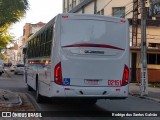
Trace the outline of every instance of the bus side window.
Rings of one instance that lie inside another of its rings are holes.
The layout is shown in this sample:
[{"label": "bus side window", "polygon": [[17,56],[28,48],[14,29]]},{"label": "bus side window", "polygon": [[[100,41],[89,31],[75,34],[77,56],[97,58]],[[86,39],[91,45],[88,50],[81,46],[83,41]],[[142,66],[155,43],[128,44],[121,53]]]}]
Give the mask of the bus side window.
[{"label": "bus side window", "polygon": [[27,50],[27,48],[23,48],[23,54],[26,54]]}]

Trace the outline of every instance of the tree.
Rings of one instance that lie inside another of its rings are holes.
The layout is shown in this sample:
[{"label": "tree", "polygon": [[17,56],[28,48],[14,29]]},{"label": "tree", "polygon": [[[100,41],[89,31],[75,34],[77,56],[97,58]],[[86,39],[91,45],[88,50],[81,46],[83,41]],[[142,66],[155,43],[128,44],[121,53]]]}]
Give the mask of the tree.
[{"label": "tree", "polygon": [[5,57],[5,55],[1,53],[3,53],[6,52],[4,51],[8,49],[7,48],[8,43],[9,43],[13,41],[13,37],[8,33],[6,27],[0,27],[0,58],[4,59]]},{"label": "tree", "polygon": [[[25,14],[29,7],[28,0],[0,0],[0,55],[1,53],[4,49],[6,49],[7,44],[13,40],[13,36],[10,35],[8,31],[8,29],[12,24],[17,22],[21,20],[22,16],[23,18]],[[0,56],[1,58],[1,54]]]},{"label": "tree", "polygon": [[0,52],[4,49],[5,49],[8,43],[11,42],[12,42],[13,38],[14,37],[10,35],[7,30],[7,27],[0,27]]},{"label": "tree", "polygon": [[16,22],[20,20],[23,16],[24,17],[25,14],[29,7],[28,0],[0,0],[0,27],[4,27],[4,26],[8,27],[8,25],[12,25],[11,24]]}]

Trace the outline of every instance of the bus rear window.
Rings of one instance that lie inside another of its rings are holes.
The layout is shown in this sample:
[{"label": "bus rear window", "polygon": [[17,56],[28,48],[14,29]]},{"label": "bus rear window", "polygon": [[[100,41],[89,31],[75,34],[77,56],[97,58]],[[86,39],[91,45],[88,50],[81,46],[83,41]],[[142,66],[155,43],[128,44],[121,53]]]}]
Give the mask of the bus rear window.
[{"label": "bus rear window", "polygon": [[[120,23],[103,21],[93,20],[64,20],[66,21],[62,21],[61,38],[61,46],[72,45],[72,44],[85,43],[90,43],[103,44],[116,45],[119,43],[127,42],[125,41],[129,39],[126,39],[128,29],[126,29],[126,24],[122,24]],[[117,45],[123,48],[124,46],[124,44]]]}]

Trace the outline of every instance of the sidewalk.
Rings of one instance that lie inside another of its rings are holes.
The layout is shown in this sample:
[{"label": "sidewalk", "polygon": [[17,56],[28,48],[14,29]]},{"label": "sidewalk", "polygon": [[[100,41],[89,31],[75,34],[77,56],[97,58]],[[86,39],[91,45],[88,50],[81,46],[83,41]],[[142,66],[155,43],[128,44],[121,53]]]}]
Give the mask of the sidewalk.
[{"label": "sidewalk", "polygon": [[0,89],[0,107],[9,107],[7,108],[12,107],[17,107],[22,105],[22,100],[20,96],[16,93],[14,93],[8,90]]},{"label": "sidewalk", "polygon": [[130,83],[129,86],[129,91],[130,95],[136,96],[141,98],[151,100],[157,102],[159,102],[160,104],[160,88],[156,88],[148,87],[148,95],[146,96],[141,97],[140,94],[140,85],[139,87],[138,83]]},{"label": "sidewalk", "polygon": [[0,111],[13,111],[11,112],[18,111],[36,111],[33,105],[28,98],[25,93],[23,93],[13,92],[9,90],[0,89]]}]

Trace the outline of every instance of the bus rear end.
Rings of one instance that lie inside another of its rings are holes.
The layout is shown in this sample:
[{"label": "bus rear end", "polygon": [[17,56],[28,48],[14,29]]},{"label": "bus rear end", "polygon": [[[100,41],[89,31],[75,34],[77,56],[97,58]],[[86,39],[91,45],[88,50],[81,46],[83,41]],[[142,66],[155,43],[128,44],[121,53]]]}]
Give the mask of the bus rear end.
[{"label": "bus rear end", "polygon": [[99,16],[93,15],[81,15],[68,14],[64,15],[59,15],[60,21],[61,19],[60,26],[60,46],[59,53],[57,58],[59,58],[58,62],[54,66],[54,82],[57,86],[58,92],[55,92],[55,95],[58,96],[62,95],[64,97],[74,97],[103,99],[122,98],[127,98],[128,94],[129,72],[129,55],[130,51],[129,44],[129,25],[127,20],[119,18]]}]

